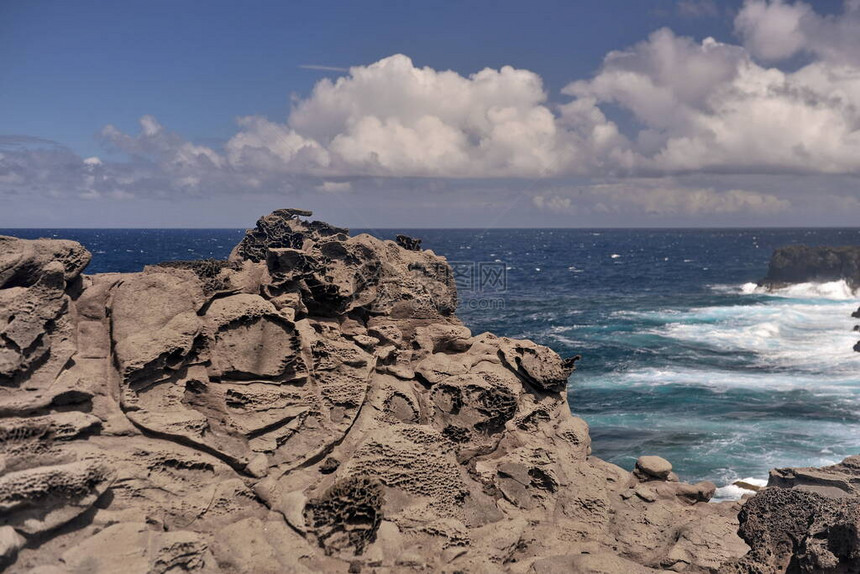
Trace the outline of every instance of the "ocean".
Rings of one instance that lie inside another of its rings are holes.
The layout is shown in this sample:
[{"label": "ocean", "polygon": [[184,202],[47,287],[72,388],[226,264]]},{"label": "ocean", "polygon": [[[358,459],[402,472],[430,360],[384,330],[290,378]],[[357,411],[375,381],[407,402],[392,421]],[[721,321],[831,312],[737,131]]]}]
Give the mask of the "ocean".
[{"label": "ocean", "polygon": [[[860,321],[850,318],[860,301],[843,282],[798,285],[770,294],[757,289],[754,282],[765,275],[772,249],[789,244],[844,245],[860,243],[860,229],[575,230],[570,229],[458,230],[352,230],[390,239],[400,232],[423,238],[423,246],[453,261],[461,296],[459,315],[475,334],[486,330],[509,337],[527,338],[551,347],[564,356],[583,355],[568,387],[572,412],[590,424],[594,455],[630,469],[640,454],[665,456],[684,481],[711,480],[719,486],[719,497],[734,498],[741,493],[730,484],[737,479],[764,480],[772,467],[831,464],[860,451],[860,354],[851,349],[860,337],[852,328]],[[80,240],[94,255],[87,273],[139,271],[144,265],[172,259],[225,258],[244,233],[243,229],[159,230],[13,229],[0,233],[30,238],[53,237]]]}]

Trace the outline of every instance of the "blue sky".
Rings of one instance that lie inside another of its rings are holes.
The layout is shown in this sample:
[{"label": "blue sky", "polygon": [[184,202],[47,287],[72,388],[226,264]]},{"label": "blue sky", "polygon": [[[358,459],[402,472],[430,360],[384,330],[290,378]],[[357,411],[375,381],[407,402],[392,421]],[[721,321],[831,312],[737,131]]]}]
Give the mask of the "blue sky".
[{"label": "blue sky", "polygon": [[[855,77],[860,12],[855,1],[798,2],[681,0],[574,2],[136,2],[61,2],[7,0],[0,4],[0,155],[0,226],[187,225],[247,226],[260,211],[283,206],[308,206],[337,223],[399,226],[572,225],[845,225],[858,215],[857,165],[849,156],[860,138],[853,103],[860,103]],[[757,119],[765,112],[773,116],[759,127],[731,113],[754,96],[731,101],[730,94],[749,89],[749,66],[776,91],[815,93],[816,102],[757,100],[748,107]],[[320,80],[342,78],[346,85],[313,91]],[[771,142],[793,138],[796,144],[777,154]],[[782,121],[797,134],[773,139]],[[818,76],[834,69],[843,76],[828,84]],[[498,74],[478,81],[472,76],[488,67]],[[834,91],[844,100],[822,111]],[[845,131],[819,140],[831,124]],[[240,117],[259,118],[252,126],[236,124]],[[612,51],[626,51],[626,58],[606,59]],[[698,146],[715,151],[688,157]],[[348,68],[369,70],[363,80]],[[525,73],[504,75],[505,66]],[[372,100],[391,97],[386,107]]]},{"label": "blue sky", "polygon": [[321,77],[339,75],[330,71],[303,69],[303,65],[345,67],[370,63],[399,52],[409,55],[417,65],[468,73],[487,67],[516,66],[541,74],[548,90],[556,92],[572,79],[591,75],[607,52],[639,41],[652,31],[667,25],[685,34],[731,39],[731,17],[701,18],[685,16],[670,2],[607,0],[596,2],[435,2],[417,1],[351,2],[121,1],[10,1],[0,2],[0,82],[0,124],[4,133],[23,134],[57,140],[88,156],[102,153],[95,136],[106,123],[131,131],[142,114],[150,114],[194,141],[225,140],[235,132],[235,116],[260,114],[274,119],[288,116],[291,93],[306,94]]}]

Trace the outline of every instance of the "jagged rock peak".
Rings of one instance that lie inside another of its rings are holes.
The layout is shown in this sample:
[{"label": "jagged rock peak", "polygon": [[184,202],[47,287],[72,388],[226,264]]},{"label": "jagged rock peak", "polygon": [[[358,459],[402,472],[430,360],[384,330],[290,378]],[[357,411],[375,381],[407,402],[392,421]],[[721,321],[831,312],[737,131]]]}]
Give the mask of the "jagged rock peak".
[{"label": "jagged rock peak", "polygon": [[326,223],[317,221],[307,222],[299,217],[311,217],[312,211],[288,208],[276,210],[258,220],[255,228],[247,231],[245,236],[233,251],[230,260],[238,258],[258,262],[266,259],[267,250],[273,248],[289,248],[301,250],[307,241],[318,241],[324,238],[334,237],[342,241],[346,240],[349,233],[348,229],[334,227]]}]

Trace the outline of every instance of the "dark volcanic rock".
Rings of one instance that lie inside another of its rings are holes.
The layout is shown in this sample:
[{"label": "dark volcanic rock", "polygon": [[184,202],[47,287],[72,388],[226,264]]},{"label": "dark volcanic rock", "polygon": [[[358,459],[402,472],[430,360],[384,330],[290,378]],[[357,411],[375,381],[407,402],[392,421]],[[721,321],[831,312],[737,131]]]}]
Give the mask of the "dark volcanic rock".
[{"label": "dark volcanic rock", "polygon": [[769,287],[777,287],[787,284],[807,282],[820,282],[844,280],[855,290],[860,284],[860,246],[828,247],[812,247],[801,245],[795,245],[775,249],[771,259],[767,275],[761,283]]},{"label": "dark volcanic rock", "polygon": [[414,238],[406,235],[398,234],[396,237],[396,241],[399,246],[407,250],[412,251],[421,251],[421,244],[422,240],[419,238]]},{"label": "dark volcanic rock", "polygon": [[843,574],[860,572],[860,457],[854,456],[836,465],[820,468],[777,469],[772,471],[767,488],[759,492],[745,504],[739,516],[740,524],[739,534],[751,547],[749,554],[736,561],[725,564],[721,570],[723,574],[753,574],[772,572],[820,574]]},{"label": "dark volcanic rock", "polygon": [[303,222],[298,218],[311,216],[313,212],[297,209],[280,209],[260,218],[257,222],[255,229],[249,230],[230,256],[231,261],[237,258],[250,260],[256,262],[265,260],[268,248],[285,248],[302,249],[306,239],[315,240],[334,236],[341,240],[345,240],[349,230],[334,227],[322,222]]},{"label": "dark volcanic rock", "polygon": [[447,260],[408,242],[385,241],[304,219],[310,212],[281,209],[260,219],[226,261],[171,262],[128,274],[80,275],[90,255],[73,241],[0,239],[0,534],[0,564],[13,572],[73,573],[260,572],[551,572],[559,569],[622,574],[664,571],[710,572],[749,549],[736,534],[738,503],[704,504],[714,492],[709,482],[691,486],[652,468],[663,480],[647,480],[591,456],[587,423],[571,414],[565,389],[575,362],[532,342],[470,332],[454,315],[458,298]]}]

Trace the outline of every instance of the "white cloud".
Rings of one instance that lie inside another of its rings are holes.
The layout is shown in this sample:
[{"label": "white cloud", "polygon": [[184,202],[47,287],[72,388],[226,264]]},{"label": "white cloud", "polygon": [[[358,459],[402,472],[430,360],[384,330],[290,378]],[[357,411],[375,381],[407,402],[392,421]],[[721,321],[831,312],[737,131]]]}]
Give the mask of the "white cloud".
[{"label": "white cloud", "polygon": [[758,0],[747,1],[735,20],[735,28],[745,40],[745,44],[754,55],[765,60],[778,60],[790,57],[805,47],[806,38],[800,22],[813,16],[813,12],[809,6],[801,3],[787,4],[778,0],[773,2]]},{"label": "white cloud", "polygon": [[[556,117],[547,105],[540,77],[532,72],[505,66],[501,70],[485,69],[466,77],[454,72],[416,67],[408,56],[394,55],[372,64],[350,68],[350,74],[334,81],[322,79],[307,98],[297,102],[286,124],[274,124],[260,118],[245,118],[242,130],[226,145],[233,161],[241,158],[247,163],[266,163],[275,157],[280,165],[296,172],[352,175],[472,177],[532,177],[556,174],[568,167],[574,158],[559,129]],[[315,150],[300,161],[295,155],[299,149]]]},{"label": "white cloud", "polygon": [[637,170],[654,173],[680,173],[694,171],[774,173],[787,171],[817,173],[860,173],[860,67],[817,61],[791,73],[759,66],[743,48],[720,43],[709,38],[698,44],[664,29],[653,34],[648,40],[626,51],[609,53],[599,73],[592,80],[575,82],[565,88],[565,93],[601,104],[613,103],[630,111],[641,125],[634,137],[633,164]]},{"label": "white cloud", "polygon": [[838,16],[819,15],[811,5],[803,2],[788,3],[781,0],[746,0],[735,20],[736,29],[753,55],[764,60],[777,61],[791,57],[801,52],[805,52],[834,63],[850,63],[860,66],[860,0],[845,0],[842,14]]},{"label": "white cloud", "polygon": [[317,141],[303,137],[286,125],[274,123],[259,117],[245,117],[238,120],[241,130],[227,142],[225,147],[228,161],[234,167],[260,171],[264,173],[271,172],[326,170],[331,164],[330,154]]},{"label": "white cloud", "polygon": [[317,190],[326,193],[342,193],[352,191],[352,183],[348,181],[339,182],[329,181],[324,181],[316,187]]},{"label": "white cloud", "polygon": [[180,174],[186,170],[205,169],[216,169],[224,167],[224,161],[221,155],[209,147],[195,145],[185,140],[177,134],[168,132],[153,116],[147,115],[140,118],[141,133],[135,137],[121,132],[112,125],[102,128],[101,135],[105,142],[132,156],[144,157],[156,162],[165,170]]},{"label": "white cloud", "polygon": [[[600,176],[662,175],[697,171],[769,173],[777,172],[860,173],[860,67],[821,58],[791,73],[760,65],[746,48],[707,38],[700,43],[662,28],[637,45],[609,53],[593,78],[571,82],[562,90],[568,101],[550,104],[538,74],[510,67],[482,70],[468,76],[416,66],[407,56],[395,55],[366,66],[354,66],[342,78],[320,80],[306,98],[296,100],[286,123],[253,116],[239,119],[239,130],[220,151],[187,142],[148,116],[142,117],[140,133],[132,137],[109,126],[103,130],[104,139],[132,156],[146,158],[175,180],[205,182],[216,171],[232,182],[259,188],[270,180],[289,176],[338,177],[545,178],[577,175]],[[752,39],[753,51],[775,57],[797,51],[795,33],[809,17],[836,27],[836,20],[819,17],[807,5],[749,0],[738,16],[738,29]],[[606,114],[614,105],[630,113],[636,122],[621,127]],[[853,18],[854,9],[846,9],[845,19]]]},{"label": "white cloud", "polygon": [[[636,189],[590,186],[581,197],[609,212],[615,209],[693,215],[752,212],[775,213],[791,207],[779,190],[749,191],[743,183],[731,186],[676,186],[670,178],[690,174],[814,174],[858,176],[860,164],[860,0],[849,0],[839,16],[823,16],[803,2],[747,0],[734,21],[743,45],[683,37],[663,28],[636,45],[609,53],[593,76],[570,82],[558,96],[550,97],[537,73],[507,66],[468,74],[417,66],[406,55],[395,55],[367,65],[351,67],[341,78],[320,80],[306,97],[295,99],[290,115],[281,122],[257,116],[239,118],[237,132],[222,146],[202,146],[166,129],[153,116],[142,116],[138,133],[129,134],[107,125],[101,132],[104,143],[125,155],[123,160],[86,158],[44,140],[14,136],[0,137],[0,195],[35,193],[47,197],[125,198],[297,193],[301,191],[372,193],[367,181],[405,182],[405,178],[455,182],[466,188],[465,180],[512,181],[532,191],[536,180],[581,178],[636,179]],[[582,205],[575,195],[549,191],[526,196],[538,210],[576,210]],[[688,0],[677,3],[678,10],[707,16],[713,2]],[[792,56],[791,68],[780,69],[779,62]]]},{"label": "white cloud", "polygon": [[559,187],[542,192],[533,196],[532,201],[537,208],[551,212],[561,212],[640,213],[663,216],[692,216],[734,214],[772,214],[782,212],[790,208],[791,203],[774,195],[739,189],[717,190],[710,188],[683,186],[671,180],[644,179],[626,182],[604,183],[567,188]]},{"label": "white cloud", "polygon": [[565,212],[570,210],[573,206],[573,200],[569,197],[565,197],[557,195],[546,195],[540,194],[532,197],[532,202],[538,209],[557,212]]}]

